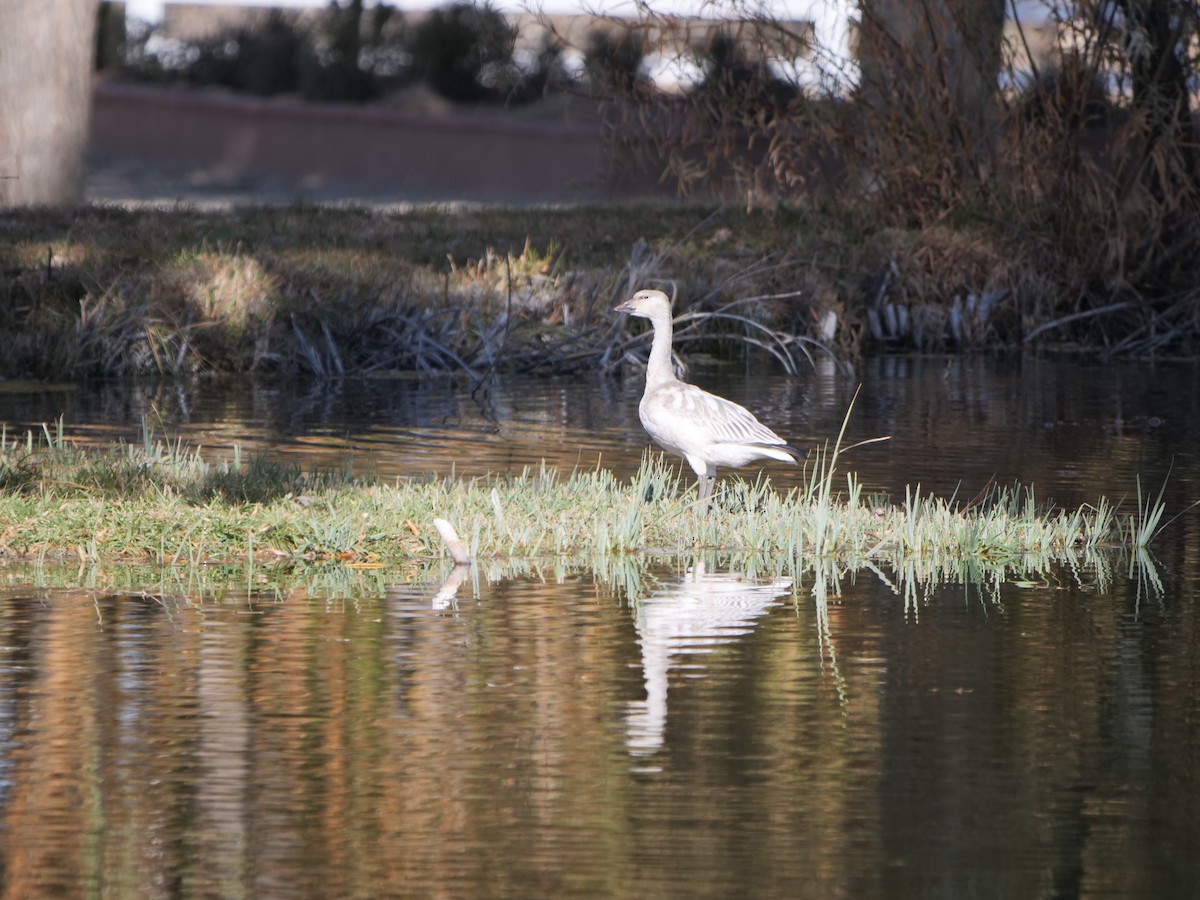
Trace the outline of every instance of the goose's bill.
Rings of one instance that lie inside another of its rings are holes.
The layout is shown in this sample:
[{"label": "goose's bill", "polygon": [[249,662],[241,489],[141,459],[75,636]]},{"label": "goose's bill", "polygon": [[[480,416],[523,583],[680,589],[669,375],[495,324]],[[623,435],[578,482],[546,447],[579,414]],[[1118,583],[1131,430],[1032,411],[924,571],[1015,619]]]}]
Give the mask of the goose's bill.
[{"label": "goose's bill", "polygon": [[627,300],[614,307],[614,311],[624,313],[633,313],[636,309],[636,308],[631,300]]}]

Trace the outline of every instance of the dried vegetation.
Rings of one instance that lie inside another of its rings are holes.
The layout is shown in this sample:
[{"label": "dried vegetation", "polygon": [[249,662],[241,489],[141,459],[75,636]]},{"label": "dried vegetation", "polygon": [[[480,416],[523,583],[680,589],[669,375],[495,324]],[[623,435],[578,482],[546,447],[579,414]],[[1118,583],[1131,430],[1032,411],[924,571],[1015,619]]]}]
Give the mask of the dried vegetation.
[{"label": "dried vegetation", "polygon": [[688,204],[662,203],[542,210],[422,210],[400,213],[341,208],[243,209],[226,213],[98,207],[73,212],[17,211],[0,214],[0,228],[12,238],[0,252],[0,376],[54,378],[222,373],[305,374],[323,377],[400,370],[461,371],[478,380],[495,371],[558,371],[613,366],[644,340],[622,332],[610,308],[644,284],[665,284],[680,295],[679,312],[687,317],[681,340],[736,340],[746,348],[761,347],[794,371],[816,345],[813,294],[803,287],[809,259],[799,254],[803,231],[794,215]]},{"label": "dried vegetation", "polygon": [[[1040,37],[978,0],[922,0],[917,4],[862,4],[855,63],[833,46],[839,38],[738,3],[705,3],[705,20],[656,15],[651,4],[634,3],[635,18],[601,23],[583,41],[584,72],[568,79],[560,64],[567,37],[545,44],[536,89],[508,86],[508,103],[554,90],[584,93],[603,106],[616,171],[672,183],[697,201],[532,210],[427,209],[399,214],[306,207],[205,214],[188,209],[5,213],[0,219],[0,376],[62,377],[223,372],[333,376],[392,370],[458,370],[479,381],[500,369],[551,371],[613,367],[640,348],[608,311],[637,286],[664,286],[678,296],[679,340],[761,355],[792,372],[814,352],[846,359],[871,351],[1060,348],[1111,355],[1194,354],[1200,337],[1200,135],[1194,113],[1200,7],[1183,0],[1043,3]],[[356,8],[330,11],[324,41],[347,41],[343,62],[421,57],[385,51],[400,20],[384,15],[370,28]],[[516,36],[493,15],[438,25],[468,28],[505,72]],[[251,74],[223,57],[233,49],[260,46],[243,34],[198,54],[229,76]],[[646,76],[650,59],[674,64],[693,79],[668,90]],[[279,22],[267,34],[303,56],[305,45]],[[483,70],[471,68],[463,97],[479,94]],[[268,93],[284,88],[275,82],[248,84],[216,80]]]},{"label": "dried vegetation", "polygon": [[1064,345],[1111,354],[1194,353],[1200,333],[1200,138],[1194,111],[1200,13],[1194,3],[1064,2],[1018,5],[1024,22],[1005,21],[1003,5],[962,0],[923,0],[916,4],[862,4],[853,72],[844,54],[830,53],[831,36],[731,5],[734,15],[724,24],[660,16],[646,3],[634,31],[643,49],[693,64],[696,83],[673,93],[631,76],[608,104],[614,142],[631,160],[651,167],[661,158],[683,192],[713,192],[753,205],[786,202],[816,222],[839,222],[837,240],[857,242],[863,250],[853,286],[835,285],[848,325],[866,325],[868,341],[878,347],[927,348]]},{"label": "dried vegetation", "polygon": [[930,349],[1015,345],[1027,318],[1015,311],[1016,298],[1032,308],[1049,290],[1038,270],[981,236],[945,227],[917,232],[886,228],[867,238],[788,208],[757,209],[665,202],[544,210],[423,210],[405,213],[309,207],[203,212],[185,208],[127,210],[100,206],[74,212],[16,211],[0,214],[0,270],[0,377],[61,378],[229,373],[329,376],[396,371],[461,371],[477,381],[496,371],[565,371],[614,367],[645,343],[609,314],[612,306],[639,286],[659,285],[676,294],[680,345],[749,353],[796,372],[814,352],[849,360],[868,346],[905,346],[913,340]]}]

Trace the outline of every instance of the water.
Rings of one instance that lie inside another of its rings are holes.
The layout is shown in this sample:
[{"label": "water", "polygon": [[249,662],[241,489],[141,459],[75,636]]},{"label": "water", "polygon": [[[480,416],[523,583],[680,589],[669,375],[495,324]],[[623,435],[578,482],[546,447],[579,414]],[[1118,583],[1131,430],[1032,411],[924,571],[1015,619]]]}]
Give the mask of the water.
[{"label": "water", "polygon": [[947,586],[909,610],[876,579],[858,577],[822,603],[781,583],[736,580],[718,564],[704,573],[660,565],[623,573],[616,583],[568,569],[463,585],[455,605],[435,609],[432,585],[399,583],[337,602],[295,590],[156,600],[120,594],[11,589],[2,596],[0,726],[5,885],[11,897],[92,891],[111,896],[759,896],[888,897],[1191,896],[1200,873],[1197,857],[1196,617],[1192,602],[1140,602],[1125,584],[1103,595],[1063,573],[1044,588],[1003,587],[997,597]]},{"label": "water", "polygon": [[[1182,363],[1153,366],[1077,365],[1030,359],[1017,365],[981,359],[892,358],[872,361],[854,378],[828,372],[803,378],[710,371],[695,374],[697,381],[747,405],[795,446],[810,448],[835,439],[857,385],[863,385],[847,430],[847,443],[888,434],[891,441],[862,448],[846,458],[868,487],[902,497],[907,484],[943,495],[973,496],[988,484],[1034,483],[1044,499],[1071,505],[1132,493],[1139,474],[1157,489],[1173,464],[1172,488],[1194,497],[1200,458],[1200,366]],[[386,477],[453,473],[470,476],[537,466],[543,459],[563,470],[606,466],[625,476],[636,470],[647,442],[636,417],[641,380],[633,376],[623,381],[585,377],[508,379],[476,389],[455,380],[365,379],[324,384],[204,382],[188,387],[154,384],[39,387],[0,382],[0,420],[11,434],[62,418],[68,436],[81,442],[140,441],[143,422],[158,435],[183,439],[213,455],[230,455],[235,447],[298,461],[305,466],[343,467],[351,459],[357,471]],[[785,489],[803,480],[801,471],[774,463],[764,470]]]},{"label": "water", "polygon": [[[931,585],[906,598],[891,572],[827,573],[825,582],[756,576],[731,559],[611,560],[597,570],[535,562],[436,573],[448,586],[403,568],[183,575],[160,585],[161,573],[0,568],[0,857],[6,896],[503,897],[1193,897],[1200,880],[1200,768],[1196,516],[1186,512],[1155,546],[1161,587],[1129,575],[1123,561],[1101,571],[1063,569],[1000,585]],[[1139,473],[1157,488],[1165,474],[1174,513],[1196,497],[1196,369],[1188,366],[1119,369],[964,361],[888,360],[865,369],[852,436],[894,435],[852,456],[864,482],[896,496],[910,483],[945,494],[1020,480],[1067,504],[1128,492]],[[68,436],[135,439],[143,416],[220,454],[235,444],[337,466],[352,448],[355,467],[387,477],[518,468],[548,456],[561,467],[605,465],[632,472],[645,445],[636,423],[637,383],[565,381],[498,384],[481,403],[455,384],[396,381],[341,384],[334,394],[269,387],[0,393],[0,422],[36,424],[63,414]],[[836,434],[854,382],[725,378],[720,385],[800,444]],[[784,487],[798,476],[778,465],[769,474]]]}]

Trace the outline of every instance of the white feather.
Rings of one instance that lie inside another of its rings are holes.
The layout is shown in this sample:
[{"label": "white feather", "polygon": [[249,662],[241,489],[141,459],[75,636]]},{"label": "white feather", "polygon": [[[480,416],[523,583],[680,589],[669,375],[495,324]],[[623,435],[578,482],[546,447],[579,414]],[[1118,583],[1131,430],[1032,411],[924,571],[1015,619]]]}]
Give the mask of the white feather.
[{"label": "white feather", "polygon": [[649,319],[655,331],[648,365],[645,391],[639,407],[639,418],[650,437],[663,448],[686,459],[698,476],[700,497],[705,500],[710,495],[717,466],[739,467],[761,459],[769,458],[795,464],[798,453],[742,406],[676,379],[671,364],[672,322],[669,299],[662,291],[644,290],[617,307],[617,311]]}]

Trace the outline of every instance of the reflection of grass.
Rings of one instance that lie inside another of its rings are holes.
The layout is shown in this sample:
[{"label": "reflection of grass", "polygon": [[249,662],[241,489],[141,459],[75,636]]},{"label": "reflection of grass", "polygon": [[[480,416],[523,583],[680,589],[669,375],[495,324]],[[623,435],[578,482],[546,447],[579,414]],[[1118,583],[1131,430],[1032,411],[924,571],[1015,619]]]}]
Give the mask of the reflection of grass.
[{"label": "reflection of grass", "polygon": [[[332,560],[285,560],[262,566],[245,560],[215,565],[171,565],[160,562],[58,564],[46,559],[10,560],[0,567],[0,599],[9,591],[27,597],[30,590],[63,590],[160,605],[169,615],[184,607],[223,605],[266,606],[295,599],[308,603],[319,600],[328,608],[374,610],[378,601],[403,597],[442,608],[479,592],[481,584],[527,580],[556,584],[584,576],[604,586],[634,607],[673,573],[680,576],[701,563],[711,571],[737,573],[748,579],[789,579],[795,603],[815,602],[822,647],[836,673],[837,662],[828,619],[828,601],[841,595],[843,583],[876,580],[903,601],[905,611],[917,616],[933,590],[948,584],[959,585],[982,602],[1001,606],[1001,584],[1031,588],[1068,582],[1085,591],[1103,594],[1111,590],[1127,560],[1129,580],[1136,581],[1138,600],[1163,597],[1163,588],[1153,561],[1145,552],[1091,554],[1084,561],[1052,562],[1032,555],[1006,564],[973,559],[951,564],[910,557],[897,567],[869,562],[857,569],[836,560],[708,551],[674,554],[596,554],[588,557],[544,559],[502,558],[484,560],[468,568],[431,556],[369,564]],[[454,580],[454,589],[443,594],[439,589]]]},{"label": "reflection of grass", "polygon": [[1161,522],[1161,501],[1142,501],[1134,514],[1122,516],[1106,501],[1074,510],[1039,510],[1032,489],[999,489],[969,506],[908,489],[903,504],[863,496],[852,474],[843,493],[833,492],[834,465],[841,449],[818,459],[808,486],[780,496],[766,480],[724,479],[711,510],[695,502],[691,488],[660,456],[648,455],[630,485],[599,469],[562,475],[546,467],[474,480],[402,480],[389,484],[354,478],[350,472],[309,472],[261,458],[213,462],[179,442],[146,440],[101,451],[77,449],[58,427],[16,439],[0,436],[0,556],[30,559],[128,560],[183,564],[332,560],[360,564],[440,559],[445,554],[432,521],[438,517],[452,521],[476,559],[568,557],[583,559],[647,551],[670,555],[709,550],[784,561],[794,576],[816,558],[845,566],[875,565],[948,574],[976,569],[1035,568],[1056,561],[1078,561],[1109,545],[1144,547]]}]

